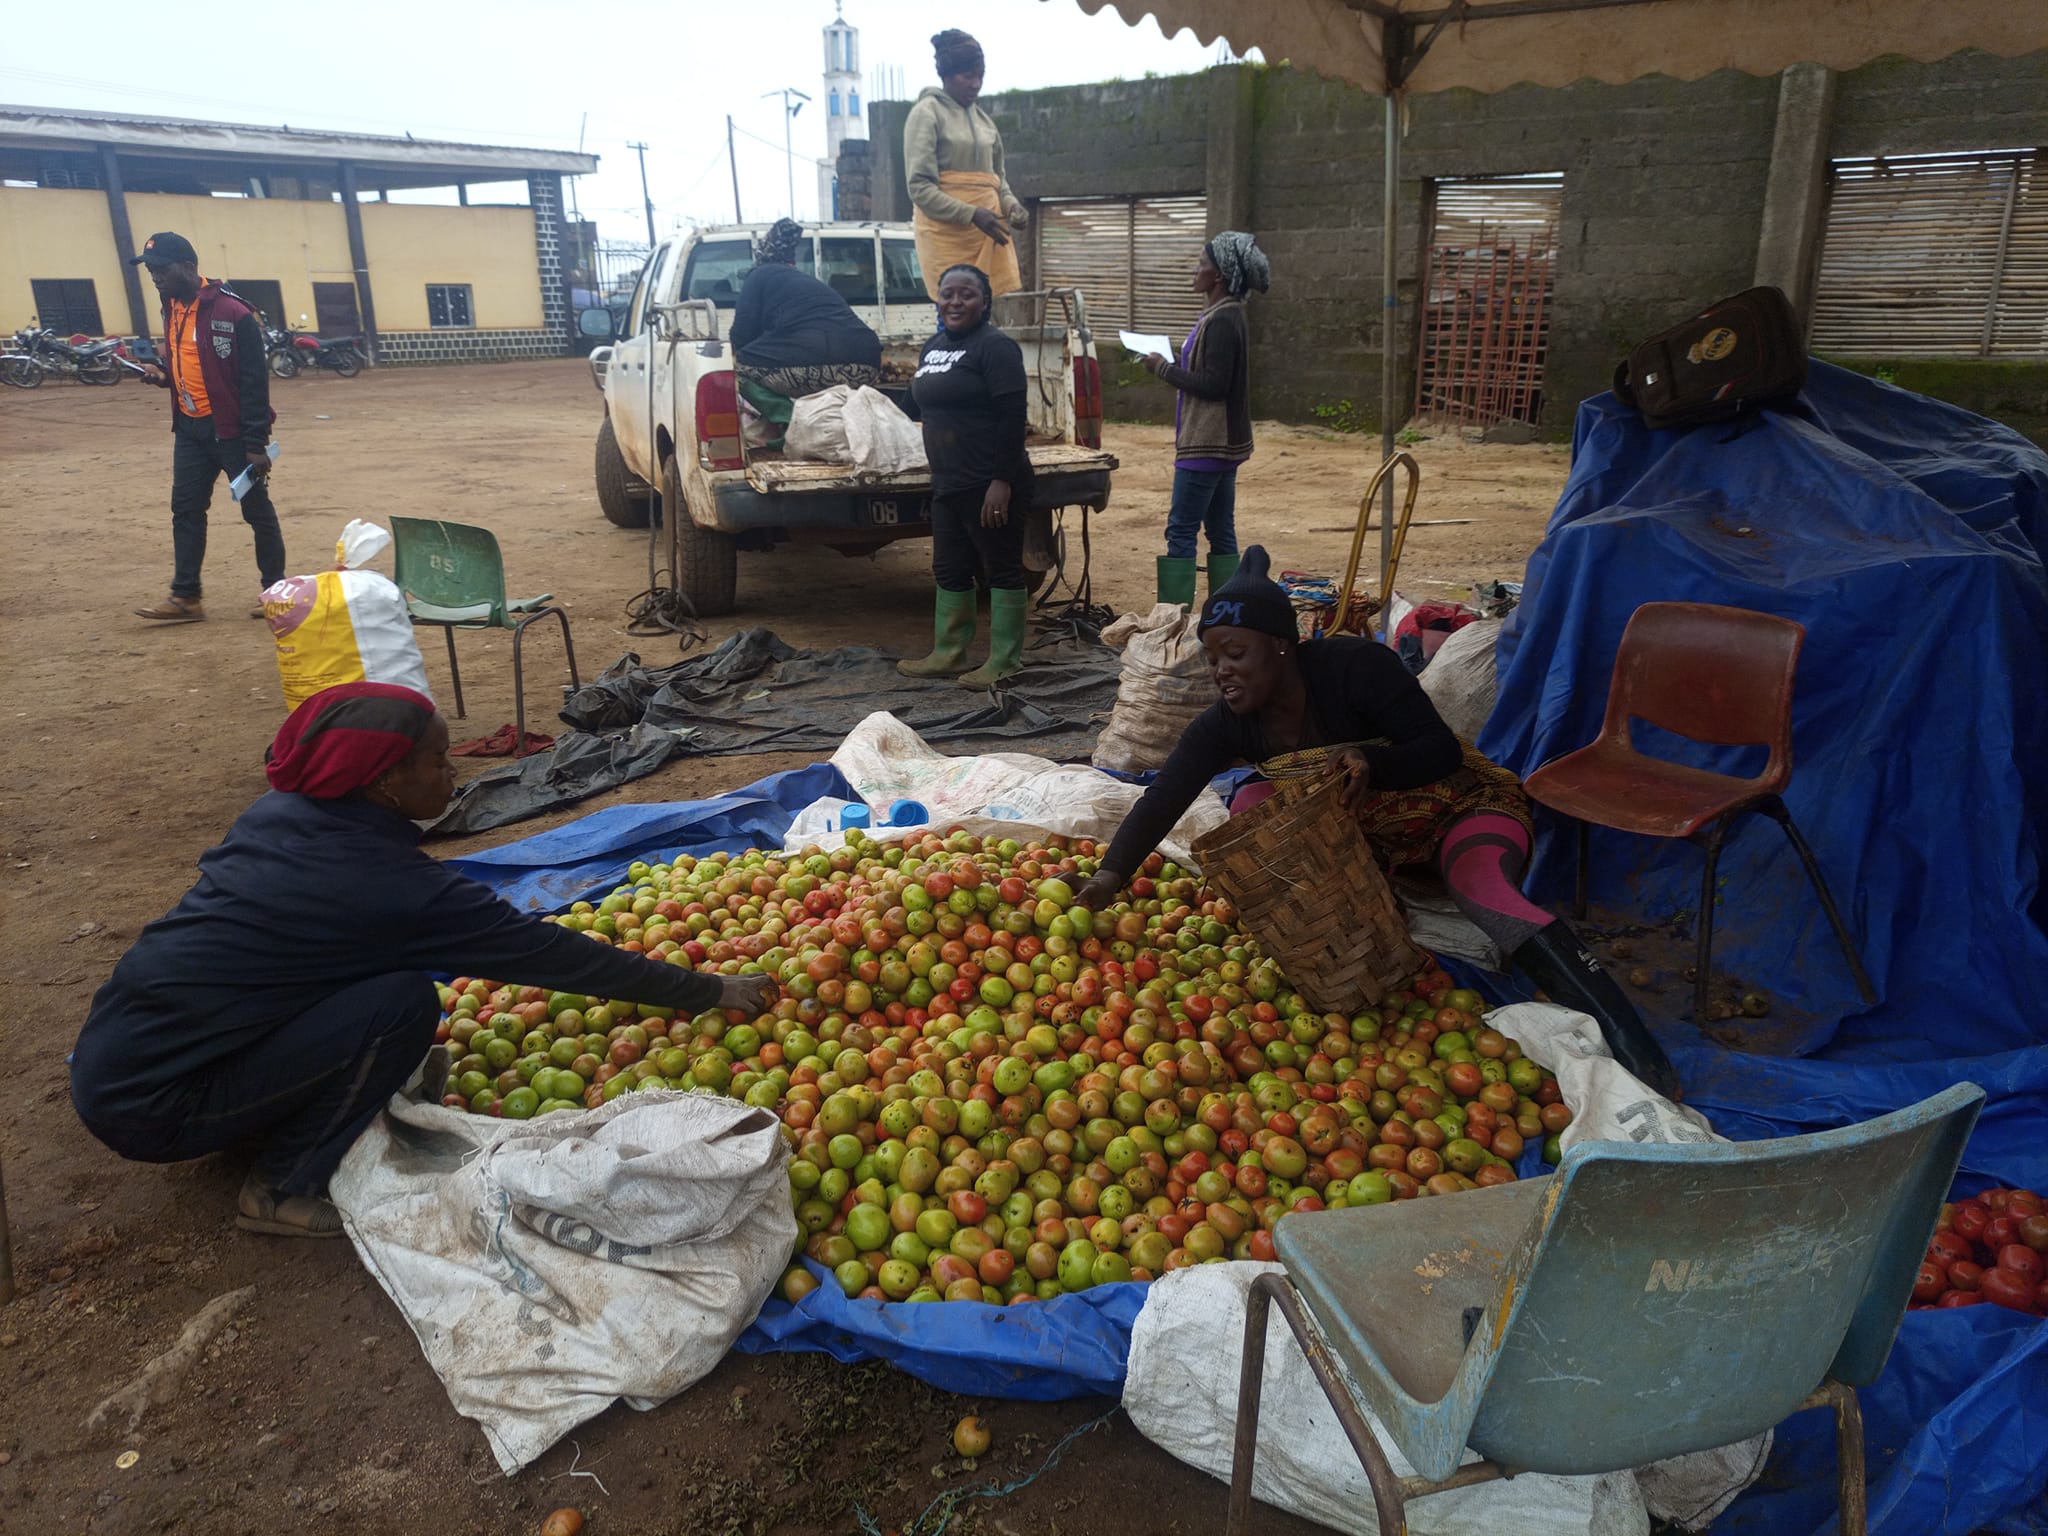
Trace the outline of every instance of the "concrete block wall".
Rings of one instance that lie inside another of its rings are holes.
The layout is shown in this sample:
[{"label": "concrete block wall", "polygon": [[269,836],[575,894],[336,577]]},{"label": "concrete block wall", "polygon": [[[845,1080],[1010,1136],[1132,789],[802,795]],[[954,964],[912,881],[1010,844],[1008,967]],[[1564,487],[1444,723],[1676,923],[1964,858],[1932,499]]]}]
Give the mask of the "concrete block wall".
[{"label": "concrete block wall", "polygon": [[[1615,361],[1637,340],[1754,281],[1779,114],[1780,80],[1725,72],[1704,79],[1422,95],[1407,102],[1402,147],[1398,244],[1401,303],[1390,330],[1402,360],[1401,414],[1412,405],[1417,292],[1426,243],[1427,183],[1437,178],[1564,172],[1559,258],[1546,373],[1545,427],[1567,433],[1579,399],[1606,388]],[[1388,336],[1381,304],[1382,101],[1362,91],[1287,69],[1229,65],[1200,75],[1002,94],[983,101],[1003,132],[1010,183],[1022,198],[1205,192],[1212,226],[1252,228],[1273,261],[1274,290],[1253,306],[1255,409],[1262,415],[1305,421],[1342,419],[1378,428],[1380,354]],[[1837,77],[1827,153],[1835,157],[2048,144],[2048,56],[2004,60],[1973,52],[1931,65],[1889,59]],[[870,106],[874,218],[908,219],[900,151],[905,102]]]}]

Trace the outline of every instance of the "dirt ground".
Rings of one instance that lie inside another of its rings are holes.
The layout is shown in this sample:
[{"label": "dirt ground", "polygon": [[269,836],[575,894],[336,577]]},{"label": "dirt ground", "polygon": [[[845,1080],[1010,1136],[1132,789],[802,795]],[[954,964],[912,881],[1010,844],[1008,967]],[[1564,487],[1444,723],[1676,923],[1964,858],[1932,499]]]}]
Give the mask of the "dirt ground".
[{"label": "dirt ground", "polygon": [[[0,521],[11,566],[0,600],[7,683],[1,847],[10,1003],[0,1017],[0,1142],[19,1296],[0,1318],[0,1529],[76,1532],[371,1530],[530,1532],[554,1506],[575,1503],[605,1533],[852,1532],[856,1499],[886,1528],[906,1527],[938,1491],[1029,1474],[1057,1438],[1107,1404],[1029,1405],[950,1398],[881,1366],[843,1368],[819,1356],[733,1357],[685,1396],[646,1415],[615,1407],[516,1479],[499,1478],[478,1429],[455,1415],[400,1318],[346,1243],[306,1244],[237,1234],[230,1222],[244,1164],[226,1156],[168,1168],[123,1164],[82,1130],[69,1107],[64,1059],[93,993],[139,928],[178,899],[200,854],[263,789],[260,752],[283,714],[268,631],[247,616],[257,587],[247,532],[217,493],[205,624],[157,627],[128,614],[167,589],[169,451],[163,395],[133,383],[106,390],[56,383],[0,399]],[[515,591],[552,590],[569,608],[584,676],[635,648],[651,661],[672,659],[675,642],[628,637],[623,604],[646,585],[645,539],[602,522],[591,489],[591,443],[600,412],[583,363],[563,361],[303,378],[276,387],[283,454],[274,483],[294,572],[321,569],[345,520],[410,514],[484,523],[499,535]],[[1472,520],[1412,532],[1401,586],[1444,594],[1476,577],[1518,578],[1567,470],[1562,448],[1417,444],[1425,476],[1417,518]],[[963,1508],[955,1532],[1191,1532],[1220,1529],[1224,1489],[1148,1444],[1120,1417],[1070,1447],[1058,1468],[1015,1494]],[[929,636],[927,546],[910,542],[861,564],[825,551],[741,556],[741,611],[712,630],[765,623],[799,646],[864,641],[908,649]],[[1340,573],[1374,444],[1268,425],[1239,489],[1240,537],[1269,544],[1281,566]],[[1122,457],[1112,509],[1094,524],[1096,596],[1121,610],[1149,605],[1170,480],[1170,435],[1163,427],[1110,427],[1109,446]],[[254,1294],[169,1397],[139,1422],[88,1432],[85,1419],[213,1297],[249,1285]],[[797,761],[787,756],[682,761],[610,799],[685,800],[736,786]],[[479,736],[512,718],[508,635],[461,638],[470,731]],[[997,1448],[969,1473],[947,1444],[954,1418],[986,1411]],[[565,670],[553,640],[536,631],[529,698],[542,724]],[[604,800],[437,852],[512,839],[593,809]],[[1265,1510],[1260,1528],[1285,1535],[1314,1529]],[[446,679],[439,641],[424,648],[437,689]]]}]

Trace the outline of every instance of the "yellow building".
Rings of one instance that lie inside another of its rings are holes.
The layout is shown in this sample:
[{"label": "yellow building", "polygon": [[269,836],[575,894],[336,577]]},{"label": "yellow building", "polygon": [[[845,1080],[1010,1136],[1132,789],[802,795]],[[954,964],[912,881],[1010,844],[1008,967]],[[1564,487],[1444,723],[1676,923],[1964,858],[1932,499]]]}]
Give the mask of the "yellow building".
[{"label": "yellow building", "polygon": [[[37,319],[61,333],[153,335],[161,331],[159,301],[127,259],[153,231],[175,230],[193,241],[205,277],[225,280],[278,326],[367,338],[381,363],[552,355],[570,352],[573,320],[561,177],[594,172],[598,158],[588,154],[0,105],[0,333]],[[394,193],[454,188],[455,205],[390,200]],[[471,200],[472,187],[500,201]]]}]

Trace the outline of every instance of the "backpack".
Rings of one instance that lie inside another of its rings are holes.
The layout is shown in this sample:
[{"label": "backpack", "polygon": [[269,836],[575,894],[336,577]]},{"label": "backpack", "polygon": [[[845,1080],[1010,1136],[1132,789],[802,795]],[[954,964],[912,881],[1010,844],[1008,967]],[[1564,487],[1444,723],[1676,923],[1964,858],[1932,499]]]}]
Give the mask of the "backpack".
[{"label": "backpack", "polygon": [[1808,371],[1802,326],[1785,294],[1777,288],[1763,285],[1715,303],[1696,316],[1637,345],[1616,368],[1612,388],[1619,400],[1638,409],[1651,428],[1679,427],[1731,419],[1746,412],[1789,402],[1802,388]]}]

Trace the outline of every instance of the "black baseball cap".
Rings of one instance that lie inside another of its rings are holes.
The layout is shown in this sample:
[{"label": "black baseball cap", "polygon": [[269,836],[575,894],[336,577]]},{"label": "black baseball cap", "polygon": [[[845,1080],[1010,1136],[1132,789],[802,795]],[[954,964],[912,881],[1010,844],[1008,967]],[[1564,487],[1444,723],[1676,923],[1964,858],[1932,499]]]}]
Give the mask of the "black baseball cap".
[{"label": "black baseball cap", "polygon": [[198,263],[197,251],[183,235],[168,231],[153,234],[145,241],[142,252],[129,260],[131,265],[146,264],[152,267],[162,267],[181,262]]}]

